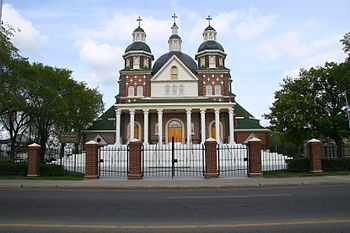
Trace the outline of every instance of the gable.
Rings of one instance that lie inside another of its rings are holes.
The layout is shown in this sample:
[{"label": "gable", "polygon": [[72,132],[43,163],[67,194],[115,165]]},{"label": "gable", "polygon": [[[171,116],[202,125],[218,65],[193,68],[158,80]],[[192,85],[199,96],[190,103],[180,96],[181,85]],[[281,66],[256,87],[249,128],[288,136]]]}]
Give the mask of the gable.
[{"label": "gable", "polygon": [[[154,76],[151,80],[151,82],[156,81],[162,82],[166,81],[198,81],[197,77],[192,73],[180,59],[175,56],[174,54]],[[177,78],[176,80],[172,80],[171,77],[172,71],[172,67],[176,67],[177,69]]]}]

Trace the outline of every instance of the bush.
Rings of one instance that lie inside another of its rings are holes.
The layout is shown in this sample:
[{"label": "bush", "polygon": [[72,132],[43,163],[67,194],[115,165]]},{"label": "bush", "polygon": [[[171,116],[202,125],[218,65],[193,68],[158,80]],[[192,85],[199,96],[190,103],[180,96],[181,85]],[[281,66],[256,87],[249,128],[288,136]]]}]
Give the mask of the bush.
[{"label": "bush", "polygon": [[28,164],[26,163],[15,163],[12,161],[5,161],[2,159],[1,158],[0,165],[0,175],[3,176],[26,176],[27,174]]},{"label": "bush", "polygon": [[295,158],[287,160],[287,170],[290,171],[306,171],[310,170],[310,162],[308,158],[300,157],[295,157]]},{"label": "bush", "polygon": [[325,171],[350,171],[350,158],[323,158],[322,161],[322,170]]},{"label": "bush", "polygon": [[67,176],[78,177],[82,177],[85,175],[82,173],[69,171],[65,170],[63,165],[47,164],[40,164],[40,175],[45,176]]}]

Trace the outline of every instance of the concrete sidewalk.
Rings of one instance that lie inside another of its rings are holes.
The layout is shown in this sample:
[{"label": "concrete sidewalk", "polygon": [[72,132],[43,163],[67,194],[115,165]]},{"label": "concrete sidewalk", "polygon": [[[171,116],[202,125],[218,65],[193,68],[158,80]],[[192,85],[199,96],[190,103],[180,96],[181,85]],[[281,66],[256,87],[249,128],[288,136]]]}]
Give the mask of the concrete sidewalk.
[{"label": "concrete sidewalk", "polygon": [[246,177],[238,178],[223,178],[204,180],[206,179],[166,179],[168,180],[162,179],[155,180],[147,179],[136,181],[132,181],[117,179],[102,179],[92,180],[70,181],[40,180],[0,180],[0,190],[9,189],[186,189],[207,188],[211,189],[224,188],[238,188],[261,187],[290,186],[324,185],[346,184],[350,184],[350,176],[321,176],[319,177],[306,177],[284,178],[250,178]]}]

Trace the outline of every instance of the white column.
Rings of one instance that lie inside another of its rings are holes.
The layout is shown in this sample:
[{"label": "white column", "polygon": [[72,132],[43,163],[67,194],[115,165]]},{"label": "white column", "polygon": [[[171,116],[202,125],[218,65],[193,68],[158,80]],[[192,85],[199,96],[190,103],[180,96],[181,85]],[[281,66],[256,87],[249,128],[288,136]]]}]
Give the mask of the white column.
[{"label": "white column", "polygon": [[120,128],[121,114],[121,110],[117,109],[116,112],[116,132],[115,139],[116,137],[115,144],[118,145],[120,144]]},{"label": "white column", "polygon": [[201,109],[200,111],[201,117],[201,143],[204,144],[206,139],[206,131],[205,116],[205,109]]},{"label": "white column", "polygon": [[130,110],[130,131],[129,129],[130,135],[130,140],[131,142],[134,138],[134,129],[135,121],[134,123],[135,110]]},{"label": "white column", "polygon": [[186,126],[187,130],[186,128],[187,136],[187,144],[190,144],[191,142],[192,129],[191,128],[191,109],[186,109],[187,127]]},{"label": "white column", "polygon": [[215,134],[216,138],[216,142],[218,143],[221,143],[220,136],[220,110],[218,109],[214,109],[215,111],[215,120],[216,136]]},{"label": "white column", "polygon": [[146,110],[144,110],[144,144],[148,144],[148,124],[149,114],[148,109]]},{"label": "white column", "polygon": [[229,140],[229,144],[233,144],[235,143],[234,140],[234,113],[232,108],[230,109],[229,110],[229,133],[230,137]]},{"label": "white column", "polygon": [[159,144],[162,144],[162,140],[163,136],[162,127],[163,123],[162,122],[162,113],[163,115],[162,109],[158,109],[158,138]]}]

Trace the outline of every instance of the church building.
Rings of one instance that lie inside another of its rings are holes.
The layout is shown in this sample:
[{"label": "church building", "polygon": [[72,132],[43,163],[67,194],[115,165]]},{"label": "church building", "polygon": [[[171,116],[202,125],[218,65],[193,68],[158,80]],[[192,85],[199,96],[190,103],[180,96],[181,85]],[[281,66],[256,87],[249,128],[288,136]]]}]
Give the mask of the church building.
[{"label": "church building", "polygon": [[192,57],[181,50],[182,41],[176,21],[176,14],[172,16],[174,20],[168,41],[169,51],[155,60],[150,47],[146,42],[146,33],[140,26],[141,18],[138,19],[139,25],[132,33],[132,43],[127,47],[123,56],[124,60],[124,67],[120,72],[118,83],[119,87],[119,93],[116,97],[116,102],[94,122],[85,132],[85,141],[94,140],[102,145],[113,144],[128,144],[132,139],[137,139],[146,144],[166,144],[171,142],[173,137],[176,143],[189,144],[195,144],[204,143],[206,139],[213,138],[219,143],[233,144],[238,143],[245,143],[253,137],[259,138],[264,144],[268,143],[268,130],[261,126],[256,118],[235,101],[235,96],[232,91],[232,79],[225,61],[227,55],[223,47],[217,40],[217,32],[210,24],[211,17],[206,18],[209,23],[202,33],[203,41],[198,47],[197,53]]}]

